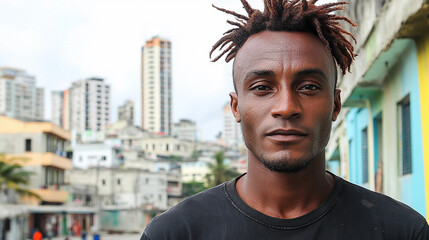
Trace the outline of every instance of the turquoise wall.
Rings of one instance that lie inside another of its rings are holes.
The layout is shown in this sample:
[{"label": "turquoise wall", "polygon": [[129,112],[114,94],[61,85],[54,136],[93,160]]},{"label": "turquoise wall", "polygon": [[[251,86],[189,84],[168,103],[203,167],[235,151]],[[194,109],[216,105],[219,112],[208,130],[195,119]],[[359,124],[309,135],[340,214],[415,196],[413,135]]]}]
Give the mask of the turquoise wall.
[{"label": "turquoise wall", "polygon": [[[410,206],[423,215],[426,216],[425,195],[422,135],[418,73],[417,62],[417,52],[415,43],[411,41],[408,48],[401,56],[401,58],[388,76],[389,80],[400,82],[395,83],[391,83],[388,87],[384,86],[383,91],[390,91],[395,97],[397,102],[383,103],[395,106],[391,109],[397,109],[396,106],[399,101],[409,94],[410,96],[411,118],[412,150],[412,174],[401,176],[400,173],[396,173],[399,184],[397,191],[399,196],[399,200]],[[349,180],[354,183],[359,185],[363,185],[362,162],[362,130],[368,126],[368,109],[364,108],[351,108],[346,117],[346,123],[347,137],[349,144]],[[374,173],[369,175],[369,178],[373,178],[377,167],[377,161],[379,154],[377,130],[380,127],[375,120],[380,116],[378,111],[384,110],[378,107],[382,105],[383,96],[377,96],[371,99],[371,107],[377,111],[373,112],[374,134]],[[399,159],[388,159],[384,156],[384,164],[399,164]],[[382,127],[384,131],[397,131],[398,127],[390,125]],[[390,113],[380,112],[383,118],[398,116],[397,113]],[[398,146],[393,146],[389,145],[387,151],[398,151]]]},{"label": "turquoise wall", "polygon": [[426,215],[425,197],[423,152],[422,135],[422,127],[420,107],[420,98],[418,72],[417,57],[417,51],[415,43],[411,42],[409,47],[400,60],[401,68],[401,98],[405,97],[408,94],[410,94],[411,122],[412,152],[412,174],[400,177],[400,189],[401,201],[412,207],[423,215]]}]

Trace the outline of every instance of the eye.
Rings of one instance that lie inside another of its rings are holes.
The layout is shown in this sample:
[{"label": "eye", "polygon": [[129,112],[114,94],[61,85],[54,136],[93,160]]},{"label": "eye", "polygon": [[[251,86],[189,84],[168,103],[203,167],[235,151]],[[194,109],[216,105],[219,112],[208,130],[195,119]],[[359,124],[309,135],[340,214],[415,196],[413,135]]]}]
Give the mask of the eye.
[{"label": "eye", "polygon": [[261,91],[269,91],[271,88],[267,86],[263,85],[256,85],[258,86],[254,86],[252,89],[252,90]]},{"label": "eye", "polygon": [[305,84],[305,85],[299,88],[299,90],[300,90],[312,91],[317,90],[321,88],[313,84]]}]

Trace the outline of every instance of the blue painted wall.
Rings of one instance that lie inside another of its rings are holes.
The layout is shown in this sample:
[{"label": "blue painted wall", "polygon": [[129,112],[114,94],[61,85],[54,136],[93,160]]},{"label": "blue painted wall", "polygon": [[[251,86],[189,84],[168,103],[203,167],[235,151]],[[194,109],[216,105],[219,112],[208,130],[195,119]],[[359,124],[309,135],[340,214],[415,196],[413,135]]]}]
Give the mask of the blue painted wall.
[{"label": "blue painted wall", "polygon": [[409,205],[422,214],[425,215],[426,213],[424,185],[424,170],[423,155],[422,132],[422,127],[420,107],[420,99],[418,75],[417,54],[416,44],[412,42],[409,47],[400,60],[401,68],[401,97],[404,97],[408,94],[410,94],[411,122],[412,152],[412,174],[400,177],[400,185],[401,201]]},{"label": "blue painted wall", "polygon": [[[401,75],[394,77],[401,82],[397,86],[401,89],[383,89],[390,91],[395,91],[395,95],[401,94],[396,98],[399,101],[410,93],[411,119],[412,149],[412,174],[402,176],[398,173],[399,184],[398,191],[400,196],[399,200],[410,206],[423,215],[426,215],[424,179],[423,151],[419,87],[417,61],[417,52],[415,42],[410,42],[408,49],[404,52],[393,71]],[[354,183],[359,185],[363,185],[362,163],[362,130],[368,126],[368,110],[365,108],[352,108],[348,113],[346,117],[346,123],[347,137],[349,144],[349,180]],[[374,156],[375,164],[374,169],[377,170],[377,160],[379,155],[378,148],[377,129],[379,127],[374,118]],[[372,99],[371,106],[380,106],[383,97],[379,97]],[[384,164],[399,164],[398,159],[384,159]],[[394,126],[383,126],[383,131],[393,131],[398,128]],[[389,151],[396,151],[399,146],[388,146]],[[368,177],[373,179],[375,172]],[[377,117],[378,113],[373,113],[373,117]],[[387,103],[396,105],[396,103]]]}]

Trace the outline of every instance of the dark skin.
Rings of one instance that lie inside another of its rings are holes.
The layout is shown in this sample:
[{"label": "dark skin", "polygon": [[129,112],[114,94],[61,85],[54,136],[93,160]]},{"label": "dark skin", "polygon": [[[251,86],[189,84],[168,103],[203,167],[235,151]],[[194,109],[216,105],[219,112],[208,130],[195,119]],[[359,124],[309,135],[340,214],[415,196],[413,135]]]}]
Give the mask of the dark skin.
[{"label": "dark skin", "polygon": [[279,32],[263,31],[250,37],[238,51],[234,64],[234,81],[237,92],[230,93],[232,110],[237,122],[241,122],[244,140],[249,150],[247,174],[238,180],[236,187],[241,198],[251,207],[271,217],[287,219],[299,217],[316,209],[326,200],[333,188],[333,177],[325,171],[325,148],[328,143],[332,122],[336,120],[341,108],[340,90],[335,88],[335,64],[330,53],[318,38],[311,33],[293,32]]}]

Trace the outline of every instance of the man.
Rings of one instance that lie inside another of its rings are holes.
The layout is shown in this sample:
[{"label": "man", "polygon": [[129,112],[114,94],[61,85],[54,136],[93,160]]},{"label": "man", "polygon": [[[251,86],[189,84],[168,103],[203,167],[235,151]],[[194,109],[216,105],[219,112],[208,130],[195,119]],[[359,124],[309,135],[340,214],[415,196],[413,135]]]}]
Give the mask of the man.
[{"label": "man", "polygon": [[335,16],[332,12],[341,9],[343,2],[316,6],[314,1],[298,0],[294,1],[266,0],[264,12],[252,9],[245,0],[241,0],[249,17],[218,8],[237,17],[237,22],[228,22],[238,27],[230,31],[213,46],[212,53],[216,48],[231,44],[215,60],[227,53],[226,60],[234,59],[233,73],[235,92],[230,94],[232,110],[237,122],[241,123],[245,143],[248,149],[248,172],[236,179],[191,197],[165,213],[153,219],[144,232],[141,239],[299,239],[429,239],[429,228],[424,218],[412,209],[390,198],[349,183],[330,173],[325,171],[325,148],[329,139],[332,121],[336,120],[341,108],[340,90],[336,88],[337,63],[344,74],[354,58],[353,47],[343,34],[352,35],[340,28],[337,21],[342,20],[354,24],[344,17]]}]

